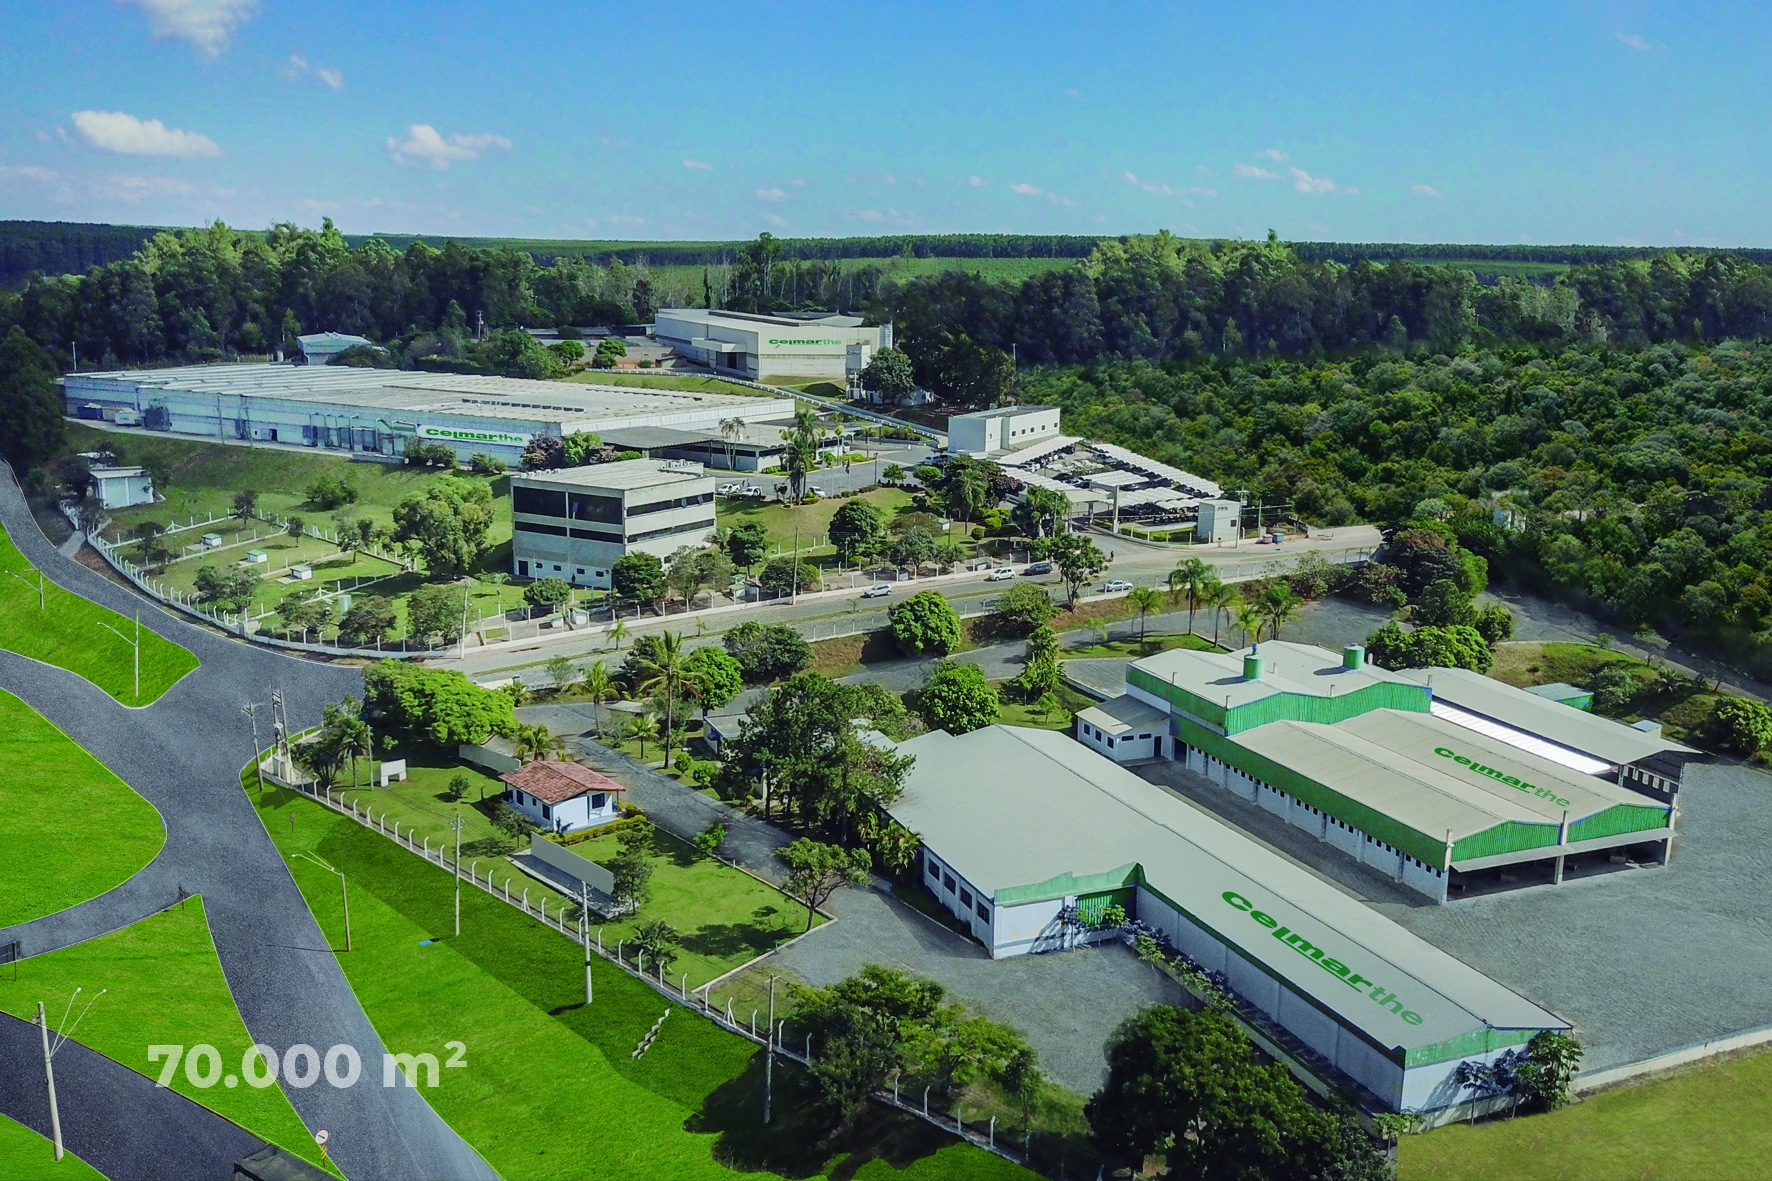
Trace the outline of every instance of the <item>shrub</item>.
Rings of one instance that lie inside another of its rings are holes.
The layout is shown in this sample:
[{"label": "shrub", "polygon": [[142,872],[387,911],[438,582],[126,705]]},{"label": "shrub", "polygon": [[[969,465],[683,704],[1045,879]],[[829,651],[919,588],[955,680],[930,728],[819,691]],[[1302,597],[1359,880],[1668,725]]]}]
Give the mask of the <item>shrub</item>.
[{"label": "shrub", "polygon": [[1043,587],[1029,583],[1020,583],[1012,586],[999,596],[990,618],[993,629],[1002,634],[1016,636],[1025,636],[1046,625],[1058,612],[1057,606]]},{"label": "shrub", "polygon": [[471,471],[476,475],[493,476],[504,474],[507,470],[507,465],[504,460],[482,453],[474,453],[470,458]]},{"label": "shrub", "polygon": [[355,502],[359,494],[355,487],[341,478],[332,476],[320,476],[306,488],[306,501],[322,511],[331,511]]},{"label": "shrub", "polygon": [[1513,638],[1516,622],[1515,615],[1507,606],[1497,603],[1485,608],[1478,612],[1474,626],[1487,643],[1491,646]]},{"label": "shrub", "polygon": [[935,591],[922,591],[893,606],[888,613],[894,638],[905,654],[916,655],[928,651],[938,655],[945,655],[957,649],[961,642],[961,620],[948,600]]},{"label": "shrub", "polygon": [[1740,697],[1726,697],[1717,703],[1707,720],[1706,729],[1713,741],[1728,750],[1744,756],[1751,756],[1772,745],[1772,709],[1760,702]]},{"label": "shrub", "polygon": [[794,629],[784,624],[762,624],[755,621],[746,621],[725,634],[721,641],[726,651],[736,659],[747,682],[755,684],[765,683],[788,676],[807,667],[812,662],[812,651],[808,642]]}]

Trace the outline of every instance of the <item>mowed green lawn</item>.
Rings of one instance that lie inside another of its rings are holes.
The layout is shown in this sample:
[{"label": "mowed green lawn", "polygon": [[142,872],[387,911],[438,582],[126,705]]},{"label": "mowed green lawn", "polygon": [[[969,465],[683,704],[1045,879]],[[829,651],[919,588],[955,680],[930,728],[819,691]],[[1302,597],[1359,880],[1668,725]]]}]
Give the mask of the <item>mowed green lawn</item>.
[{"label": "mowed green lawn", "polygon": [[[847,499],[835,497],[822,499],[812,504],[795,506],[778,503],[726,497],[717,501],[717,524],[725,529],[753,521],[761,522],[767,530],[771,544],[791,553],[796,537],[803,556],[812,551],[814,539],[823,541],[828,532],[831,519]],[[881,488],[859,495],[880,509],[883,517],[888,524],[899,509],[910,504],[911,495],[901,489]],[[770,488],[778,478],[753,477]],[[817,474],[809,476],[809,483],[817,484]]]},{"label": "mowed green lawn", "polygon": [[0,1177],[22,1181],[29,1179],[44,1181],[105,1181],[104,1176],[78,1157],[65,1151],[61,1162],[55,1162],[53,1144],[49,1139],[0,1114]]},{"label": "mowed green lawn", "polygon": [[[57,1023],[76,987],[83,989],[74,1013],[97,995],[73,1034],[74,1039],[134,1070],[157,1080],[165,1066],[147,1058],[150,1045],[214,1046],[219,1054],[223,1076],[241,1073],[244,1055],[253,1041],[235,1007],[215,951],[201,897],[196,897],[114,933],[18,963],[18,982],[0,985],[0,1008],[17,1017],[34,1019],[37,1003],[42,1000]],[[170,1083],[171,1088],[264,1139],[319,1165],[319,1149],[279,1086],[260,1089],[241,1082],[231,1089],[218,1080],[206,1088],[191,1083],[182,1060]],[[196,1073],[202,1079],[214,1066],[200,1058]],[[365,1063],[365,1078],[375,1073],[376,1063]]]},{"label": "mowed green lawn", "polygon": [[107,892],[151,862],[165,842],[165,827],[156,809],[70,738],[16,697],[0,691],[0,928],[50,914]]},{"label": "mowed green lawn", "polygon": [[606,385],[628,388],[647,388],[716,393],[735,396],[754,397],[771,396],[750,387],[714,377],[690,373],[678,373],[637,370],[609,370],[587,369],[571,376],[566,380],[595,385]]},{"label": "mowed green lawn", "polygon": [[1399,1160],[1399,1181],[1488,1181],[1497,1177],[1525,1181],[1746,1181],[1772,1177],[1772,1052],[1761,1050],[1698,1065],[1657,1081],[1618,1087],[1554,1113],[1470,1125],[1458,1124],[1401,1139]]},{"label": "mowed green lawn", "polygon": [[[598,1178],[732,1178],[734,1169],[807,1179],[828,1172],[869,1181],[1028,1177],[1026,1172],[909,1119],[871,1109],[860,1132],[834,1147],[821,1143],[823,1128],[810,1120],[797,1070],[775,1071],[775,1125],[760,1128],[762,1064],[755,1046],[678,1007],[606,963],[594,966],[595,1003],[584,1006],[582,952],[575,944],[472,887],[461,891],[462,936],[453,936],[451,877],[350,821],[292,793],[277,791],[258,805],[319,922],[337,947],[344,942],[338,879],[294,853],[311,848],[349,877],[353,950],[337,957],[366,1012],[390,1051],[447,1055],[445,1042],[465,1043],[463,1069],[443,1069],[425,1099],[510,1181]],[[667,1009],[673,1012],[643,1059],[631,1056],[638,1043]]]},{"label": "mowed green lawn", "polygon": [[[40,604],[36,570],[0,527],[0,585],[0,647],[70,671],[86,679],[127,706],[145,705],[152,702],[199,664],[195,655],[145,628],[141,629],[140,696],[135,696],[134,647],[122,637],[134,638],[136,622],[45,580]],[[122,633],[121,637],[105,629],[101,622]],[[146,612],[158,609],[144,604]]]}]

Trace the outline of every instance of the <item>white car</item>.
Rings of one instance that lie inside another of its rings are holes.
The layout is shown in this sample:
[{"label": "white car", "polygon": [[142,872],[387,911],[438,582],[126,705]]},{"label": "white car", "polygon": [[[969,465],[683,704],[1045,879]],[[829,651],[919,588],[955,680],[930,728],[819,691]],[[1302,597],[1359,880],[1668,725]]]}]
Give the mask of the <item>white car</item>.
[{"label": "white car", "polygon": [[716,491],[718,495],[727,496],[734,496],[739,494],[743,487],[741,483],[737,482],[730,482],[717,486]]},{"label": "white car", "polygon": [[986,576],[985,581],[992,582],[1007,580],[1011,580],[1015,577],[1015,573],[1013,569],[1008,567],[1002,567],[991,570]]},{"label": "white car", "polygon": [[808,485],[804,490],[806,494],[817,498],[823,498],[826,494],[820,487]]},{"label": "white car", "polygon": [[1108,593],[1129,592],[1134,588],[1132,583],[1126,580],[1118,579],[1109,581],[1105,585],[1104,590]]},{"label": "white car", "polygon": [[877,583],[862,591],[861,598],[869,599],[889,596],[892,592],[891,584]]}]

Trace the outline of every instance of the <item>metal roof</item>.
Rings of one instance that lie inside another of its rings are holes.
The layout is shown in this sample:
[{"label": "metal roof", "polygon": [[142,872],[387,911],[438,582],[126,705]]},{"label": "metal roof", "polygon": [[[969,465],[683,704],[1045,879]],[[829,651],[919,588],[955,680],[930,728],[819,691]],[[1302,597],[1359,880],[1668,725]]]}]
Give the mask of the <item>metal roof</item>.
[{"label": "metal roof", "polygon": [[[1487,1027],[1512,1030],[1567,1029],[1569,1024],[1418,937],[1377,912],[1181,799],[1057,732],[994,726],[957,738],[937,730],[900,744],[901,752],[917,756],[902,797],[889,811],[972,884],[991,895],[1072,874],[1083,877],[1139,866],[1143,883],[1199,925],[1380,1046],[1402,1050],[1432,1047]],[[1412,1025],[1321,965],[1324,956],[1396,994],[1422,1021]],[[1321,953],[1316,959],[1250,918],[1258,910]]]},{"label": "metal roof", "polygon": [[1396,675],[1429,686],[1438,700],[1614,765],[1625,765],[1665,752],[1700,755],[1692,748],[1545,698],[1469,670],[1447,668],[1403,669]]},{"label": "metal roof", "polygon": [[1000,466],[1007,468],[1019,467],[1068,449],[1083,441],[1080,437],[1059,435],[1038,442],[1030,443],[995,457]]},{"label": "metal roof", "polygon": [[1078,720],[1090,723],[1105,733],[1114,735],[1157,727],[1165,732],[1169,714],[1129,695],[1122,695],[1085,708],[1075,715]]},{"label": "metal roof", "polygon": [[949,417],[950,431],[952,422],[973,419],[982,420],[1000,418],[1011,418],[1058,410],[1058,407],[1049,405],[1012,405],[992,408]]},{"label": "metal roof", "polygon": [[636,459],[571,468],[512,473],[513,480],[522,484],[625,491],[711,478],[701,465],[683,461]]},{"label": "metal roof", "polygon": [[[1381,682],[1402,682],[1404,677],[1368,663],[1357,669],[1345,668],[1339,655],[1317,646],[1278,641],[1269,641],[1237,652],[1217,653],[1188,649],[1174,649],[1135,661],[1133,666],[1152,676],[1214,703],[1227,701],[1232,708],[1282,693],[1329,697]],[[1261,680],[1245,680],[1243,657],[1256,650],[1265,658]]]},{"label": "metal roof", "polygon": [[694,445],[722,441],[718,433],[659,427],[641,426],[637,427],[620,427],[601,432],[600,436],[604,443],[623,449],[648,450]]}]

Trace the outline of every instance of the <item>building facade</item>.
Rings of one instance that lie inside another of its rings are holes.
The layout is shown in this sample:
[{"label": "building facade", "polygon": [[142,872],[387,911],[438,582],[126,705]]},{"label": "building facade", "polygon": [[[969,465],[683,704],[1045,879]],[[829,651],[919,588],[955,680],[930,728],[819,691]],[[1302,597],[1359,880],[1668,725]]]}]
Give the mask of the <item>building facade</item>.
[{"label": "building facade", "polygon": [[805,319],[745,313],[719,309],[676,308],[656,312],[655,336],[687,360],[752,380],[775,378],[826,378],[840,385],[845,384],[851,346],[864,346],[865,355],[892,345],[892,326],[865,326],[859,317],[834,315]]},{"label": "building facade", "polygon": [[608,589],[615,561],[631,552],[648,552],[663,558],[680,548],[704,543],[715,529],[714,480],[701,465],[667,460],[639,459],[575,468],[512,475],[513,541],[513,573],[522,578],[560,578],[574,585]]},{"label": "building facade", "polygon": [[949,452],[976,455],[1015,450],[1059,437],[1060,409],[1052,406],[1006,406],[949,417],[947,426]]}]

